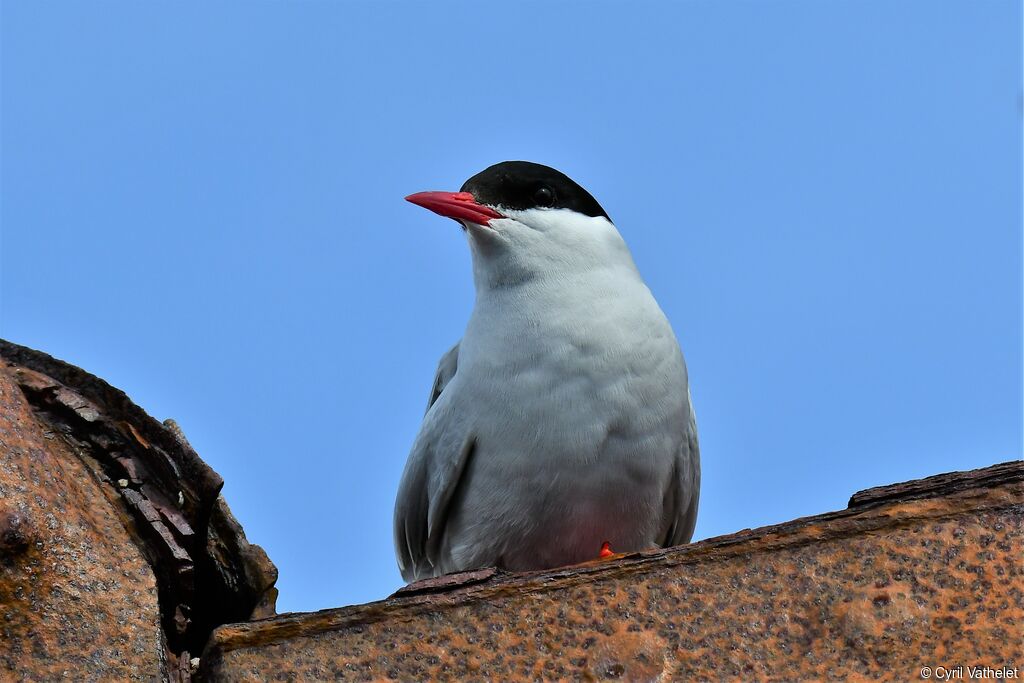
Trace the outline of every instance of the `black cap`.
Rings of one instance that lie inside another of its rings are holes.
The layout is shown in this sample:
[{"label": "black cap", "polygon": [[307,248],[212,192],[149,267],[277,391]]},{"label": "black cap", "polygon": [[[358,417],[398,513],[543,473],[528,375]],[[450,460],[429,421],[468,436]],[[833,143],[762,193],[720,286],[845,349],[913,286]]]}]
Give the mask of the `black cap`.
[{"label": "black cap", "polygon": [[494,165],[475,175],[463,184],[461,191],[471,193],[479,203],[517,210],[536,208],[566,208],[591,217],[603,216],[610,221],[609,216],[591,194],[562,172],[550,167],[528,161],[506,161]]}]

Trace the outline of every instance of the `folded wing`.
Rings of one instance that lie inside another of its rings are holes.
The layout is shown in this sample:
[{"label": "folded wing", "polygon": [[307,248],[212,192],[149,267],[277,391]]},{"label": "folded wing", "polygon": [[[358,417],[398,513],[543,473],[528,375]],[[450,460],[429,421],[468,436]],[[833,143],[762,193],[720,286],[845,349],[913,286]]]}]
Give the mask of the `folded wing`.
[{"label": "folded wing", "polygon": [[454,409],[454,402],[445,392],[457,372],[458,343],[440,359],[420,433],[415,441],[404,471],[396,501],[394,521],[394,537],[397,561],[404,580],[411,581],[438,575],[449,506],[476,445],[466,420]]}]

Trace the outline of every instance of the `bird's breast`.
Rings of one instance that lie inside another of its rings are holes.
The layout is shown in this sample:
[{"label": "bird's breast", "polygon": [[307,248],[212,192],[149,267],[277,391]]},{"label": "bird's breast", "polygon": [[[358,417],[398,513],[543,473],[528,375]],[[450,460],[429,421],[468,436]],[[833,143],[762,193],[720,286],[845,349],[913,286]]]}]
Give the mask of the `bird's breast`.
[{"label": "bird's breast", "polygon": [[507,441],[518,441],[519,450],[526,452],[549,451],[590,460],[613,438],[642,447],[645,439],[675,438],[669,425],[683,423],[686,409],[686,373],[679,347],[670,325],[643,283],[589,283],[559,284],[479,299],[460,349],[458,372],[472,388],[468,408],[481,416],[482,428]]}]

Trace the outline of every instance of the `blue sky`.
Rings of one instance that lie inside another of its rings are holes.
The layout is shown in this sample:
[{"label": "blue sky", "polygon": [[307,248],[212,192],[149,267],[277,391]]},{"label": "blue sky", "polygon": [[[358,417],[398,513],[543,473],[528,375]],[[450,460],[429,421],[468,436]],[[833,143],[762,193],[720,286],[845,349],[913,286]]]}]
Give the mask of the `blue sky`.
[{"label": "blue sky", "polygon": [[613,217],[684,346],[699,421],[704,479],[697,539],[840,508],[858,489],[1022,456],[1021,3],[1013,1],[778,2],[589,3],[96,3],[4,2],[2,17],[2,230],[0,335],[79,365],[123,389],[153,416],[176,418],[201,455],[226,478],[225,495],[252,540],[263,545],[280,569],[281,610],[310,610],[383,598],[401,584],[392,552],[391,515],[399,476],[422,415],[437,359],[460,336],[473,301],[467,246],[457,226],[401,200],[412,191],[451,188],[493,162],[523,158],[559,167],[590,190]]}]

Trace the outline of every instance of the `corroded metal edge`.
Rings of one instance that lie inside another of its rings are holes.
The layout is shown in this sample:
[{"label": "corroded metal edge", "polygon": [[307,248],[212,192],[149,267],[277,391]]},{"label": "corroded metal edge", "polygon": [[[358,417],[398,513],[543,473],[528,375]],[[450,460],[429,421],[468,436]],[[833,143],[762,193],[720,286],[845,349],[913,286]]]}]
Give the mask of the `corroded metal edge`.
[{"label": "corroded metal edge", "polygon": [[173,420],[158,422],[130,400],[126,394],[88,372],[41,352],[0,339],[0,368],[7,363],[11,375],[40,420],[53,434],[60,436],[81,459],[105,492],[150,564],[158,582],[164,636],[172,655],[183,658],[178,664],[187,669],[189,654],[201,651],[213,629],[221,624],[274,614],[277,571],[260,546],[249,543],[220,493],[224,480],[198,456]]},{"label": "corroded metal edge", "polygon": [[854,507],[709,539],[683,546],[623,555],[616,560],[538,572],[511,573],[492,570],[455,575],[446,583],[427,586],[425,591],[400,592],[382,601],[309,613],[291,613],[253,622],[223,625],[214,631],[203,657],[204,665],[233,650],[266,645],[301,636],[311,636],[356,625],[392,620],[400,621],[420,614],[453,608],[514,593],[553,591],[569,588],[602,577],[631,575],[651,567],[718,562],[741,555],[751,555],[916,524],[924,520],[945,518],[967,512],[1002,509],[1024,505],[1024,461],[1013,461],[969,472],[953,473],[898,485],[913,493],[910,501],[890,497],[865,507]]},{"label": "corroded metal edge", "polygon": [[864,507],[899,500],[903,501],[942,496],[955,492],[974,488],[998,486],[1006,483],[1024,481],[1024,461],[1014,460],[975,470],[944,473],[916,480],[874,487],[857,492],[849,500],[848,507]]}]

